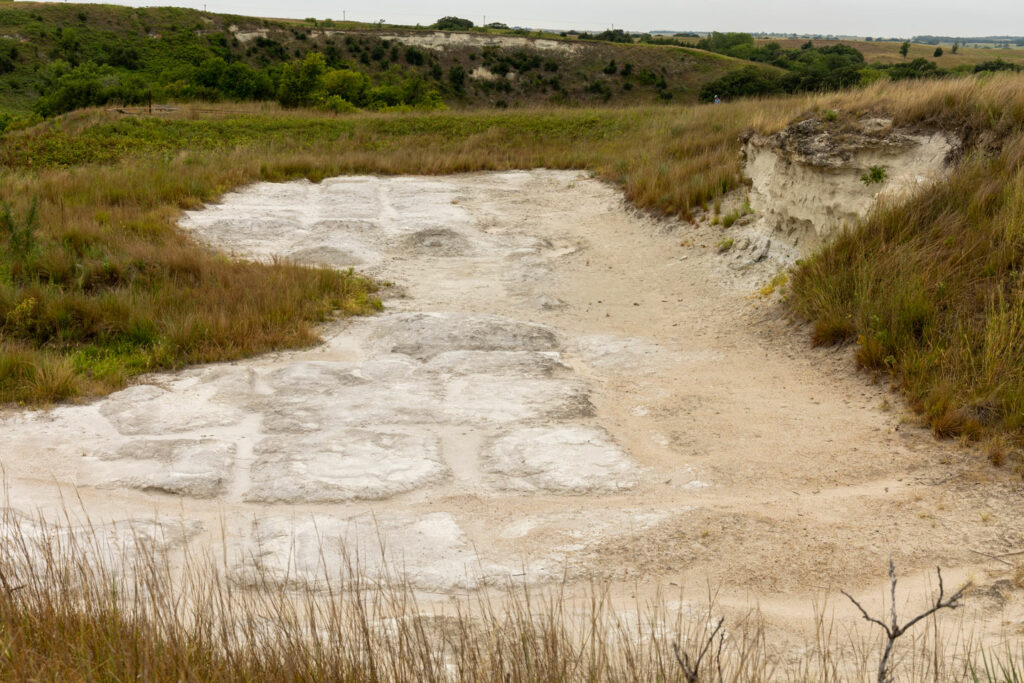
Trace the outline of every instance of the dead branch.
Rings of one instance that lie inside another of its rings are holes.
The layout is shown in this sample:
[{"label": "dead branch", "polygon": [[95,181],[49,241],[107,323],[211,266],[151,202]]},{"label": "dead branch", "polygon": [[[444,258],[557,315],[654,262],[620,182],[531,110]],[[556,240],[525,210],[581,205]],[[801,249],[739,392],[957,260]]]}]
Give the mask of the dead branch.
[{"label": "dead branch", "polygon": [[887,624],[880,620],[869,615],[862,605],[845,590],[840,591],[858,608],[865,620],[882,628],[886,635],[887,641],[879,665],[877,683],[891,683],[893,679],[889,669],[889,661],[895,641],[920,621],[943,609],[956,609],[961,606],[961,601],[967,589],[971,586],[971,582],[967,582],[948,598],[944,600],[944,586],[940,568],[936,567],[939,586],[939,591],[934,605],[916,616],[901,626],[898,622],[896,603],[896,586],[897,582],[894,564],[890,556],[889,570],[891,593],[891,623]]},{"label": "dead branch", "polygon": [[[673,649],[676,659],[683,671],[687,683],[697,683],[699,679],[699,670],[703,659],[722,627],[724,622],[724,617],[719,619],[716,625],[704,643],[695,661],[691,664],[689,656],[686,652],[681,652],[677,642],[673,642]],[[720,640],[718,651],[720,655],[722,645]]]}]

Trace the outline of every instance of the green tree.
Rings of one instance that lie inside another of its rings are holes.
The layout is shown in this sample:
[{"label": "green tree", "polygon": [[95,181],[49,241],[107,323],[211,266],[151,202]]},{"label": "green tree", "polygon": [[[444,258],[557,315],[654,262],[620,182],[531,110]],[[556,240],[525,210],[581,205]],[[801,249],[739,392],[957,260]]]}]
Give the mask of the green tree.
[{"label": "green tree", "polygon": [[366,94],[371,84],[369,79],[365,74],[349,69],[339,69],[326,72],[321,80],[322,91],[329,97],[336,96],[358,106],[363,106],[366,99]]},{"label": "green tree", "polygon": [[904,58],[906,58],[908,54],[910,47],[910,41],[905,41],[900,45],[899,51]]},{"label": "green tree", "polygon": [[452,16],[441,17],[434,25],[433,28],[440,30],[468,30],[474,27],[474,23],[470,20]]},{"label": "green tree", "polygon": [[278,91],[278,102],[285,107],[309,106],[314,103],[314,97],[317,90],[320,86],[320,79],[326,70],[326,61],[321,53],[311,52],[301,61],[295,61],[285,64],[282,70]]},{"label": "green tree", "polygon": [[957,54],[960,45],[959,42],[954,42],[953,47],[952,45],[951,51],[953,54]]},{"label": "green tree", "polygon": [[944,53],[942,47],[937,47],[932,55],[937,58],[941,57]]}]

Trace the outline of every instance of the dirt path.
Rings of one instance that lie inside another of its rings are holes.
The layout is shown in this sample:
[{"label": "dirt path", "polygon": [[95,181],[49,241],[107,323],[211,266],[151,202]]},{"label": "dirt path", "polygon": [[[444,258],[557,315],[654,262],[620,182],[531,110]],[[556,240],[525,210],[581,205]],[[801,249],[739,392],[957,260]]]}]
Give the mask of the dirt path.
[{"label": "dirt path", "polygon": [[216,541],[223,518],[239,580],[258,567],[286,583],[312,580],[320,560],[318,539],[327,539],[327,561],[342,563],[338,539],[367,553],[383,534],[391,556],[423,591],[443,594],[474,588],[525,571],[530,581],[599,576],[649,587],[680,582],[721,586],[721,604],[741,606],[755,600],[778,621],[811,617],[811,600],[842,587],[879,599],[890,552],[911,590],[927,588],[927,572],[940,564],[952,581],[970,576],[982,586],[973,614],[991,634],[1016,634],[1024,612],[1005,578],[1010,568],[972,552],[1000,553],[1024,548],[1024,504],[1018,479],[906,422],[897,398],[854,368],[848,350],[810,349],[806,333],[787,322],[779,305],[755,295],[772,271],[765,264],[737,272],[717,252],[715,230],[651,220],[626,211],[616,190],[576,172],[538,171],[431,178],[341,178],[314,184],[255,185],[189,216],[184,225],[217,247],[247,257],[285,255],[359,269],[395,283],[383,315],[332,325],[322,347],[156,377],[98,402],[40,413],[7,413],[0,422],[11,506],[24,511],[58,509],[60,485],[75,485],[94,521],[163,518],[167,545]]}]

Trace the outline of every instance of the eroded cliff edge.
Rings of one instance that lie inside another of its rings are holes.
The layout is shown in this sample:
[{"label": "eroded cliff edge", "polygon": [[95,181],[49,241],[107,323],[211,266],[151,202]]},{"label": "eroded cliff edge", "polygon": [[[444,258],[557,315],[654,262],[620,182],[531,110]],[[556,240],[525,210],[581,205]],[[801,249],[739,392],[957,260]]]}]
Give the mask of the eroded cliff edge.
[{"label": "eroded cliff edge", "polygon": [[878,201],[900,198],[946,176],[960,146],[959,137],[946,131],[901,129],[894,127],[890,118],[865,117],[839,123],[818,118],[808,118],[772,135],[749,133],[743,136],[741,151],[744,173],[750,184],[747,200],[752,214],[740,222],[745,232],[759,238],[758,254],[768,254],[765,245],[772,243],[771,254],[774,260],[786,262],[812,253],[845,225],[851,225],[866,215]]}]

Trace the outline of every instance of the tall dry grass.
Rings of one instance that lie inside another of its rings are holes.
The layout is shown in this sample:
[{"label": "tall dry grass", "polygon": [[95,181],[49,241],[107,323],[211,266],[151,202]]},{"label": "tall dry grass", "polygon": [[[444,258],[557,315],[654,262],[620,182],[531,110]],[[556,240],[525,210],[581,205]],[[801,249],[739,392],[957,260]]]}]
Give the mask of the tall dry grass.
[{"label": "tall dry grass", "polygon": [[[689,681],[674,652],[692,662],[705,650],[696,681],[728,682],[792,680],[838,681],[872,679],[882,644],[874,633],[848,631],[821,604],[806,642],[777,641],[757,610],[729,614],[716,636],[721,611],[709,591],[690,601],[685,593],[658,593],[646,600],[617,598],[605,585],[594,584],[581,593],[565,583],[544,590],[511,582],[492,592],[426,604],[396,570],[370,582],[360,575],[356,561],[335,576],[325,567],[317,584],[327,588],[286,590],[262,574],[248,587],[232,582],[227,550],[212,555],[167,542],[185,534],[164,519],[164,535],[140,521],[120,529],[79,521],[69,514],[55,525],[6,511],[0,530],[0,676],[5,680],[285,681],[312,680],[377,681]],[[999,680],[998,667],[1019,672],[1019,655],[982,650],[960,623],[931,622],[897,641],[895,664],[896,681],[969,680],[976,671],[984,681],[986,665],[997,672],[986,680]]]},{"label": "tall dry grass", "polygon": [[[1024,440],[1024,234],[1024,79],[998,77],[932,83],[903,91],[883,86],[862,95],[877,109],[892,112],[898,124],[932,126],[960,132],[964,141],[963,157],[948,179],[914,196],[880,205],[871,215],[797,269],[792,281],[791,306],[814,324],[816,340],[825,343],[857,339],[859,362],[866,367],[891,372],[910,402],[924,414],[937,434],[979,437],[1004,433],[1020,447]],[[847,94],[842,101],[852,104],[855,96]]]}]

